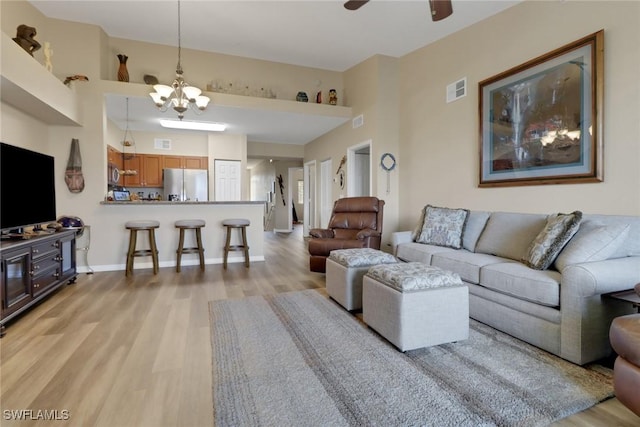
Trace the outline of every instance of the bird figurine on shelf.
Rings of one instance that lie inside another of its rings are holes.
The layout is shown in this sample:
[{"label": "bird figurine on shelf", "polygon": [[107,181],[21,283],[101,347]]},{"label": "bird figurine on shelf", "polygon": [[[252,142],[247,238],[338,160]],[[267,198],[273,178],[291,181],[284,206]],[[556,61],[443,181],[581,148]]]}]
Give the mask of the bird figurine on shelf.
[{"label": "bird figurine on shelf", "polygon": [[84,75],[75,75],[66,77],[63,83],[68,86],[69,86],[70,82],[75,80],[84,81],[89,81],[88,77]]}]

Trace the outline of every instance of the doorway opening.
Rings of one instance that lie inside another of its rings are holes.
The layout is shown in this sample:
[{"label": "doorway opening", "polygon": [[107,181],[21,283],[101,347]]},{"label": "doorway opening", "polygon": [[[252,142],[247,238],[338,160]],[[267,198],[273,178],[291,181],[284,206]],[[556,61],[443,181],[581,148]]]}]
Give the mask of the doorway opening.
[{"label": "doorway opening", "polygon": [[353,146],[347,149],[347,197],[371,196],[372,179],[371,172],[371,159],[372,141],[370,140]]},{"label": "doorway opening", "polygon": [[300,223],[300,214],[304,215],[305,214],[299,210],[303,206],[299,202],[299,187],[298,182],[303,183],[304,176],[303,175],[303,168],[297,167],[288,168],[288,199],[290,203],[288,211],[288,223],[292,231],[293,231],[295,224]]}]

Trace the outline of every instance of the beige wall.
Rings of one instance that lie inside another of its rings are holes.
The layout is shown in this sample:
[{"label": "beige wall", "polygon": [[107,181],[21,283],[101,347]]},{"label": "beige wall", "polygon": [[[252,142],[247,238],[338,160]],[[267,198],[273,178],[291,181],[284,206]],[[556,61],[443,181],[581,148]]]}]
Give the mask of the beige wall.
[{"label": "beige wall", "polygon": [[[171,132],[165,133],[157,132],[127,131],[127,140],[131,140],[131,134],[135,143],[135,153],[167,155],[192,156],[208,156],[208,134],[201,132],[177,133]],[[108,144],[121,151],[123,150],[122,142],[124,137],[124,131],[120,129],[112,122],[108,120],[109,124],[110,134],[107,139]],[[159,149],[155,148],[155,139],[163,139],[171,141],[171,149]],[[125,152],[131,152],[133,148],[125,147]]]},{"label": "beige wall", "polygon": [[[343,86],[341,73],[337,72],[271,62],[228,55],[211,53],[183,48],[181,61],[185,80],[191,84],[204,89],[210,84],[214,85],[224,81],[225,85],[231,84],[235,87],[242,87],[271,89],[279,99],[295,100],[298,91],[305,91],[310,99],[314,99],[316,91],[321,89],[326,92],[331,88],[335,88],[340,95]],[[156,76],[160,82],[170,83],[175,77],[175,70],[177,62],[177,47],[140,42],[123,39],[112,38],[107,50],[104,54],[109,67],[109,72],[105,79],[116,80],[119,63],[116,55],[120,53],[128,55],[127,67],[131,82],[143,83],[143,75],[148,74]],[[317,82],[322,82],[318,89]]]},{"label": "beige wall", "polygon": [[248,157],[257,158],[263,158],[267,159],[272,158],[288,159],[292,158],[299,159],[304,156],[305,149],[304,145],[276,143],[265,143],[248,141],[247,148]]},{"label": "beige wall", "polygon": [[[208,133],[208,152],[213,154],[209,156],[209,196],[210,200],[215,200],[215,160],[241,161],[240,172],[246,171],[247,145],[246,135],[242,134],[218,134]],[[247,175],[243,173],[241,183],[241,200],[249,200],[249,183],[243,178]]]},{"label": "beige wall", "polygon": [[41,152],[52,155],[48,146],[48,126],[41,122],[7,104],[2,103],[2,118],[0,122],[0,141],[32,150]]},{"label": "beige wall", "polygon": [[[389,174],[389,189],[387,193],[387,173],[379,167],[380,157],[388,152],[398,158],[399,113],[398,80],[399,60],[385,56],[377,55],[359,64],[345,72],[345,93],[346,101],[352,108],[354,116],[363,115],[364,125],[354,129],[350,121],[306,145],[304,161],[316,160],[318,165],[324,160],[331,158],[334,172],[349,149],[367,142],[371,142],[371,170],[372,178],[371,195],[385,200],[383,234],[383,248],[390,242],[390,232],[397,230],[398,216],[398,200],[400,193],[397,169]],[[342,190],[337,181],[332,183],[333,200],[350,195],[347,193],[348,181]],[[320,183],[320,167],[316,167],[317,182]],[[316,204],[316,215],[319,219],[321,206]],[[349,164],[344,165],[348,177]]]},{"label": "beige wall", "polygon": [[263,160],[249,170],[249,177],[251,184],[251,201],[265,201],[265,231],[272,231],[275,224],[274,218],[275,200],[275,194],[273,191],[275,180],[275,167],[274,163],[267,160]]},{"label": "beige wall", "polygon": [[[417,220],[420,209],[427,203],[446,206],[477,209],[549,213],[579,210],[591,213],[624,214],[640,214],[640,87],[638,80],[640,65],[640,2],[546,2],[528,1],[402,58],[400,69],[400,151],[399,172],[402,191],[400,195],[400,228],[412,227]],[[605,32],[604,182],[591,184],[541,185],[506,188],[478,188],[478,82],[603,28]],[[468,96],[450,104],[445,103],[445,85],[463,77],[468,79]]]},{"label": "beige wall", "polygon": [[273,184],[275,181],[275,164],[266,160],[262,160],[250,170],[251,180],[252,180],[251,191],[251,201],[266,201],[269,199],[269,195],[273,190]]}]

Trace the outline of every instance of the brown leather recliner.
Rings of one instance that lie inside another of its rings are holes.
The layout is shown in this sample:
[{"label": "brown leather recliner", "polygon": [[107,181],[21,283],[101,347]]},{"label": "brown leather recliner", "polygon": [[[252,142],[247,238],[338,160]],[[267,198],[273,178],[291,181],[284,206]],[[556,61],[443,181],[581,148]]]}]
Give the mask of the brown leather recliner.
[{"label": "brown leather recliner", "polygon": [[632,314],[615,318],[612,323],[610,329],[610,341],[613,349],[618,355],[615,361],[614,368],[614,388],[615,394],[619,401],[627,407],[637,415],[640,416],[640,314]]},{"label": "brown leather recliner", "polygon": [[310,255],[310,271],[325,273],[326,268],[326,260],[332,250],[354,248],[369,248],[380,249],[383,221],[383,209],[385,202],[375,197],[352,197],[339,199],[335,203],[327,229],[311,229],[309,233],[311,237],[308,242],[308,247]]}]

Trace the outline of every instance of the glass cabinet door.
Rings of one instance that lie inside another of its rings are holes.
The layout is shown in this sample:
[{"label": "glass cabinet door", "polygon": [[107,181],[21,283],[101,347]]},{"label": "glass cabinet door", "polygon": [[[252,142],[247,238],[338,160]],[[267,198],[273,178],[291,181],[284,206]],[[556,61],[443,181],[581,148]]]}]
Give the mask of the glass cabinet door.
[{"label": "glass cabinet door", "polygon": [[2,255],[2,309],[3,315],[9,314],[29,302],[31,298],[29,265],[30,261],[30,248],[26,248],[25,250],[7,253]]},{"label": "glass cabinet door", "polygon": [[71,235],[64,237],[60,239],[61,251],[61,279],[65,281],[67,277],[75,274],[76,270],[76,244],[75,235],[71,234]]}]

